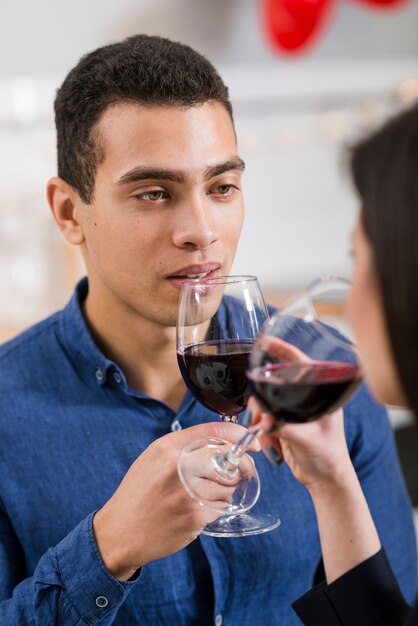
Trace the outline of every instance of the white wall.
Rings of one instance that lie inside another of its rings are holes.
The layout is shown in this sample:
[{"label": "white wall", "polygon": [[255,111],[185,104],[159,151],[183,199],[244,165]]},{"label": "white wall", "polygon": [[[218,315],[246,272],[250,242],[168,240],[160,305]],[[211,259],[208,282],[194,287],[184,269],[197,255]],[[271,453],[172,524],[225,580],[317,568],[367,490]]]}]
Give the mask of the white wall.
[{"label": "white wall", "polygon": [[[209,55],[215,63],[231,63],[264,62],[272,59],[272,54],[265,42],[260,21],[261,0],[73,0],[35,0],[2,0],[0,4],[0,75],[61,73],[69,70],[82,54],[102,44],[138,32],[159,34],[183,40]],[[418,4],[416,0],[409,0],[395,9],[379,9],[356,0],[335,0],[335,8],[319,44],[312,47],[308,54],[297,60],[296,64],[308,65],[322,59],[358,58],[416,54],[418,50]],[[276,63],[288,64],[284,57],[278,57]]]},{"label": "white wall", "polygon": [[[234,268],[235,272],[256,272],[267,290],[287,291],[303,286],[321,274],[331,273],[349,276],[351,271],[350,246],[350,233],[356,219],[358,207],[344,160],[347,156],[347,148],[360,136],[404,105],[402,100],[413,94],[418,97],[418,57],[401,57],[384,60],[316,61],[308,75],[303,68],[247,66],[240,76],[229,69],[224,72],[235,104],[240,153],[248,164],[244,176],[247,216]],[[244,87],[245,81],[254,87],[250,94]]]}]

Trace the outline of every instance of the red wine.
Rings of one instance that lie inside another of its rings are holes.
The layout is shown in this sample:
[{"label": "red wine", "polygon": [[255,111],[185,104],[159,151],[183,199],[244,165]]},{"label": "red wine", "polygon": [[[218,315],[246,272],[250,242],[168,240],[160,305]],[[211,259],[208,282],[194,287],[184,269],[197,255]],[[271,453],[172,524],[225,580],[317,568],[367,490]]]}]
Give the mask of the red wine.
[{"label": "red wine", "polygon": [[249,375],[251,389],[265,409],[280,421],[295,422],[304,422],[319,417],[324,414],[332,412],[344,404],[361,382],[361,377],[358,365],[349,363],[313,361],[309,363],[281,363],[255,368]]},{"label": "red wine", "polygon": [[250,354],[254,341],[225,340],[216,341],[202,342],[186,347],[183,352],[177,353],[180,370],[188,388],[198,401],[211,410],[223,415],[233,415],[239,413],[246,405],[250,394],[246,374]]}]

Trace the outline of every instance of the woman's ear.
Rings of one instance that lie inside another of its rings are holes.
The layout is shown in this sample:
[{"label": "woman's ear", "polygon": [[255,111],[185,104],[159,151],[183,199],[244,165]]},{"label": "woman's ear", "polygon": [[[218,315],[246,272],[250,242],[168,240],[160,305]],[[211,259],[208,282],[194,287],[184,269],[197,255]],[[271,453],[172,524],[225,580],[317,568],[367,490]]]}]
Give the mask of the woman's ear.
[{"label": "woman's ear", "polygon": [[80,215],[80,210],[83,204],[77,192],[67,183],[62,179],[58,177],[53,177],[48,181],[47,188],[47,197],[55,221],[67,240],[74,245],[82,245],[85,239],[83,229],[79,219]]}]

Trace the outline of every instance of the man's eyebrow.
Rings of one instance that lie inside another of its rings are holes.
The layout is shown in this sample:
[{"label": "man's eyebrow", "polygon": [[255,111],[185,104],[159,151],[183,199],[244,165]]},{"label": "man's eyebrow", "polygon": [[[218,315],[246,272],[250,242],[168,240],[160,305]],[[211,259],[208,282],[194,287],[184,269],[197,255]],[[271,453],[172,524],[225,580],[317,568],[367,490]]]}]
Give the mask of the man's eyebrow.
[{"label": "man's eyebrow", "polygon": [[[161,168],[151,167],[136,167],[121,176],[116,183],[117,186],[138,182],[142,180],[166,180],[180,184],[185,183],[187,178],[184,172],[177,170],[169,170]],[[216,165],[212,167],[206,172],[205,177],[208,180],[227,171],[236,170],[245,170],[245,162],[239,157]]]},{"label": "man's eyebrow", "polygon": [[122,175],[117,182],[116,185],[122,185],[149,179],[163,180],[167,180],[178,183],[183,183],[187,180],[185,174],[179,171],[173,170],[169,170],[151,167],[137,167]]},{"label": "man's eyebrow", "polygon": [[232,170],[239,170],[243,171],[245,168],[245,162],[241,158],[237,157],[236,159],[232,159],[223,163],[216,165],[208,170],[206,173],[205,178],[208,179]]}]

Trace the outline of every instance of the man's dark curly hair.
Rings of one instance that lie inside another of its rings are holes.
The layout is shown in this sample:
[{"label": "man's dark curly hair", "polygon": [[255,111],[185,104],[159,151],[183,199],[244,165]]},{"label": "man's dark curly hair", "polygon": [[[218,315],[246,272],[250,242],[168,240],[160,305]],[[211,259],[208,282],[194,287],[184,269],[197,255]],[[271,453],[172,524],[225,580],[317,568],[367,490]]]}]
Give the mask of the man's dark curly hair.
[{"label": "man's dark curly hair", "polygon": [[158,105],[188,107],[212,101],[221,103],[232,117],[232,109],[227,88],[211,63],[204,57],[186,45],[160,37],[140,34],[130,37],[120,42],[102,47],[82,57],[79,62],[70,72],[57,92],[55,103],[55,118],[57,133],[58,175],[75,189],[85,203],[91,203],[94,191],[96,170],[104,158],[104,152],[99,139],[96,126],[101,116],[109,106],[123,102],[144,105]]}]

